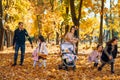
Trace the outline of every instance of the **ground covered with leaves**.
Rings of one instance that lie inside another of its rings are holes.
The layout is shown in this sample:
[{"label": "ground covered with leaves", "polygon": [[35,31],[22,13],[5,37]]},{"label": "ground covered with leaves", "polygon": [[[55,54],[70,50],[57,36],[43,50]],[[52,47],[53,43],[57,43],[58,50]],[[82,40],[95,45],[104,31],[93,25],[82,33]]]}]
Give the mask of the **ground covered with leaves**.
[{"label": "ground covered with leaves", "polygon": [[75,71],[70,70],[68,71],[62,70],[58,70],[58,64],[62,63],[61,62],[61,59],[59,55],[57,54],[50,54],[48,57],[47,64],[47,68],[45,69],[42,67],[38,67],[38,64],[34,69],[32,65],[33,63],[33,59],[32,61],[31,53],[27,53],[25,56],[25,58],[24,65],[22,66],[19,65],[20,56],[18,59],[18,65],[14,67],[11,66],[13,62],[13,55],[12,53],[10,54],[0,54],[0,80],[112,80],[120,80],[120,60],[119,56],[116,60],[115,67],[115,74],[111,74],[110,71],[110,66],[108,65],[105,66],[101,72],[99,72],[96,70],[98,69],[93,67],[93,64],[88,63],[87,56],[88,55],[78,55],[78,59],[76,64],[76,68],[77,67]]}]

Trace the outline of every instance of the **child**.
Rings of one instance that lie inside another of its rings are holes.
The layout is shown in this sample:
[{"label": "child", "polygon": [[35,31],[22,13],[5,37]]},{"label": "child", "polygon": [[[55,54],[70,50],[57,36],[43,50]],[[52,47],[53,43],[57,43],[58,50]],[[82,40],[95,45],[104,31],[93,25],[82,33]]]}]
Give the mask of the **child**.
[{"label": "child", "polygon": [[33,67],[35,67],[36,63],[38,60],[38,52],[39,48],[37,46],[36,48],[33,52],[32,55],[34,62]]},{"label": "child", "polygon": [[117,46],[118,38],[114,37],[116,38],[114,38],[108,42],[107,42],[106,46],[103,51],[102,54],[101,59],[102,65],[98,68],[98,72],[99,70],[100,72],[105,65],[106,63],[107,65],[107,63],[111,65],[111,72],[113,75],[114,71],[114,59],[116,58],[118,50],[117,51]]},{"label": "child", "polygon": [[91,52],[91,53],[88,59],[89,59],[90,62],[94,62],[94,67],[97,67],[98,66],[98,62],[101,55],[102,49],[103,49],[102,45],[97,45],[97,49]]},{"label": "child", "polygon": [[32,65],[35,67],[37,61],[40,59],[42,60],[40,64],[39,63],[40,68],[43,64],[45,68],[46,66],[46,57],[48,53],[46,46],[45,40],[43,36],[42,37],[40,34],[39,39],[38,47],[34,50],[33,55],[34,64]]}]

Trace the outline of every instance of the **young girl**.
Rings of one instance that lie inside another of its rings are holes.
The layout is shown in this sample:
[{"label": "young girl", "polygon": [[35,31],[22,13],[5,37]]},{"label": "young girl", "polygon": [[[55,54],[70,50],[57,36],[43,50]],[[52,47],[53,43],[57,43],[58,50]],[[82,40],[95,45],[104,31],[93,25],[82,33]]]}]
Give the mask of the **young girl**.
[{"label": "young girl", "polygon": [[113,75],[114,71],[114,59],[116,58],[117,54],[117,46],[118,38],[114,37],[116,38],[114,38],[108,42],[107,42],[106,46],[103,51],[102,53],[101,60],[102,64],[98,69],[100,72],[102,70],[103,66],[105,66],[106,63],[109,63],[111,66],[111,72]]},{"label": "young girl", "polygon": [[42,60],[40,64],[39,63],[40,68],[43,64],[45,68],[46,66],[46,60],[47,62],[46,57],[48,53],[46,46],[45,40],[43,36],[40,35],[39,38],[38,48],[37,46],[33,53],[33,59],[34,61],[33,66],[35,67],[36,66],[36,62],[40,59]]},{"label": "young girl", "polygon": [[100,58],[101,54],[103,48],[102,45],[97,45],[97,49],[91,52],[90,57],[89,55],[88,59],[90,62],[94,62],[94,67],[97,67],[98,66],[98,62]]}]

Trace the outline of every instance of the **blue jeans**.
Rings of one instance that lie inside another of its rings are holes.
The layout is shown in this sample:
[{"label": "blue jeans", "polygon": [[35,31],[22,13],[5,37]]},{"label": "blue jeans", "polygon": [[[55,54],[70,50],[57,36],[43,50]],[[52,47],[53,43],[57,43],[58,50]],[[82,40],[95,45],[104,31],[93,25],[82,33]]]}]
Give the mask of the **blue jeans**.
[{"label": "blue jeans", "polygon": [[24,60],[25,48],[25,44],[17,44],[16,43],[15,48],[14,60],[14,64],[17,64],[18,52],[20,48],[21,51],[21,55],[20,64],[23,64]]}]

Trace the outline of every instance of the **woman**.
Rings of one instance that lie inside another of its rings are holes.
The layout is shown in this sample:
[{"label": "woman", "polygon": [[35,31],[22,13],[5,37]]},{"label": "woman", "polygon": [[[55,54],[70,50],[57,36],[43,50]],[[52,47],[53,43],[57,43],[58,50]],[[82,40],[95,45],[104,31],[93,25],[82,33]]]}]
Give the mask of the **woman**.
[{"label": "woman", "polygon": [[73,25],[70,30],[70,32],[68,32],[65,36],[65,42],[69,42],[74,44],[77,43],[78,39],[74,37],[75,29],[75,27]]},{"label": "woman", "polygon": [[114,59],[116,58],[117,54],[117,46],[118,38],[114,37],[116,38],[114,38],[108,42],[107,43],[105,48],[102,53],[101,60],[102,64],[98,69],[100,72],[102,70],[103,66],[105,66],[106,63],[109,63],[111,66],[111,72],[113,75],[114,71]]}]

